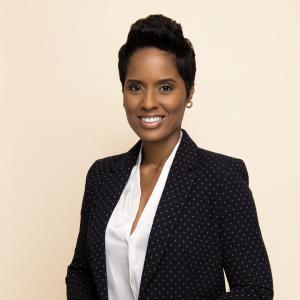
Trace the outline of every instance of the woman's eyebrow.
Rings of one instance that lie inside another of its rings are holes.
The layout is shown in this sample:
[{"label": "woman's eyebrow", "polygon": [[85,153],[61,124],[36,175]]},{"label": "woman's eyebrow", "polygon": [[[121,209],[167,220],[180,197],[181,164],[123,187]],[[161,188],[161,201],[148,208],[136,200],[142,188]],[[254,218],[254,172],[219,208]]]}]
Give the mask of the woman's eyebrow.
[{"label": "woman's eyebrow", "polygon": [[[167,82],[171,82],[176,83],[176,80],[172,78],[164,78],[166,79],[161,79],[156,82],[157,83],[159,84]],[[130,79],[126,80],[126,83],[134,83],[143,84],[144,82],[140,80],[134,79]]]},{"label": "woman's eyebrow", "polygon": [[172,78],[165,78],[167,79],[162,79],[156,82],[158,83],[171,82],[176,83],[176,80]]},{"label": "woman's eyebrow", "polygon": [[138,80],[134,79],[130,79],[126,80],[126,83],[132,83],[143,84],[143,81]]}]

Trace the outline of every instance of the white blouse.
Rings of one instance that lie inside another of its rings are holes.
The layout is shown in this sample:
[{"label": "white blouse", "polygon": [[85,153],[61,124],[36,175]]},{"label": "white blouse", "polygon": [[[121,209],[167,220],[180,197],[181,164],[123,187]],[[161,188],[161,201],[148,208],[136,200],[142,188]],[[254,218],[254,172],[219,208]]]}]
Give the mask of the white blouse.
[{"label": "white blouse", "polygon": [[153,221],[168,175],[172,163],[176,152],[182,137],[182,131],[181,131],[179,140],[165,162],[161,172],[150,197],[145,206],[135,229],[130,236],[130,232],[139,207],[141,194],[140,183],[140,165],[142,157],[142,143],[141,145],[137,161],[132,170],[129,178],[108,222],[105,234],[106,266],[107,274],[108,294],[109,300],[134,300],[138,299],[139,290],[148,241]]}]

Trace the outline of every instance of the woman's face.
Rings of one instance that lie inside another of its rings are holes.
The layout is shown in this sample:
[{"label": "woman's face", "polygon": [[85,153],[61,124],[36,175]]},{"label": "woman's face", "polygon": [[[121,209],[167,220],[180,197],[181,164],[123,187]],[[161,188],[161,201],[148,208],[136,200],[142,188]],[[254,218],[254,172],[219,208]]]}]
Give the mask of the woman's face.
[{"label": "woman's face", "polygon": [[[128,65],[124,84],[123,101],[123,105],[126,111],[127,119],[131,127],[140,138],[144,141],[154,142],[163,140],[180,130],[186,104],[193,94],[193,87],[188,99],[187,97],[185,84],[177,69],[174,55],[156,48],[144,48],[136,51],[131,57]],[[148,117],[147,119],[142,119],[142,117]],[[148,118],[152,116],[156,118]]]}]

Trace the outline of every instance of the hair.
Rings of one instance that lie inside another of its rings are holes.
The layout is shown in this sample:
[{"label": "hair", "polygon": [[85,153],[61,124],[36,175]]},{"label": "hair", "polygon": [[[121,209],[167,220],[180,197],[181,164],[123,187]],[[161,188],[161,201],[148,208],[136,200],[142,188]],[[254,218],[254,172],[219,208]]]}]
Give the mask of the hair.
[{"label": "hair", "polygon": [[119,75],[122,86],[122,92],[124,88],[126,73],[130,58],[134,52],[140,49],[148,47],[154,47],[171,53],[175,55],[176,64],[178,71],[182,78],[185,84],[187,94],[187,98],[189,96],[191,89],[194,83],[196,70],[195,55],[192,44],[188,39],[184,37],[181,25],[175,21],[161,14],[157,14],[153,15],[149,15],[148,17],[139,19],[131,25],[130,30],[128,34],[126,43],[119,48],[118,56],[119,60],[118,63]]}]

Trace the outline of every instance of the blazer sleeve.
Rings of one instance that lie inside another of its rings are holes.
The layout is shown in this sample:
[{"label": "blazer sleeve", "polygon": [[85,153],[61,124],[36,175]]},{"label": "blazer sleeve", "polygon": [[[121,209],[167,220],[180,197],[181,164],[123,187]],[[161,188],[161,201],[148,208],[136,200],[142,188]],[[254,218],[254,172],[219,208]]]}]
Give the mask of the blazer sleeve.
[{"label": "blazer sleeve", "polygon": [[86,178],[85,187],[81,209],[80,216],[81,214],[80,221],[79,233],[78,235],[74,253],[72,260],[70,264],[67,269],[67,274],[65,280],[67,291],[67,299],[70,300],[92,300],[96,299],[96,289],[89,266],[87,258],[86,245],[86,239],[87,227],[89,215],[89,208],[91,204],[93,193],[93,166],[91,166],[87,174]]},{"label": "blazer sleeve", "polygon": [[249,187],[249,179],[246,165],[242,159],[234,159],[232,170],[225,174],[221,183],[219,193],[220,201],[219,224],[219,231],[222,247],[223,265],[230,289],[230,291],[221,296],[218,300],[232,299],[237,300],[272,299],[274,295],[273,288],[273,282],[270,263],[260,229],[256,208],[252,193]]}]

